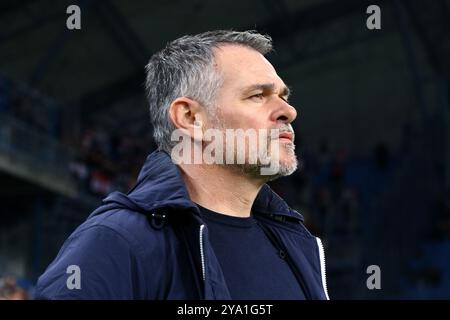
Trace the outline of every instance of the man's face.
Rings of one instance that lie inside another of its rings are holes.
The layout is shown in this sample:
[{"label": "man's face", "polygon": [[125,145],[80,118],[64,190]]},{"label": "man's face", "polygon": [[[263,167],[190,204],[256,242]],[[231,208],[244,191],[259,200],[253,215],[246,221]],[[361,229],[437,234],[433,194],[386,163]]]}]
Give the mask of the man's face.
[{"label": "man's face", "polygon": [[[296,118],[297,112],[287,101],[289,90],[277,74],[274,68],[265,57],[258,52],[243,46],[231,45],[225,45],[215,50],[215,59],[218,70],[223,76],[223,84],[218,91],[216,102],[217,119],[216,128],[227,129],[266,129],[269,133],[267,147],[269,156],[271,147],[278,148],[279,163],[280,171],[267,179],[272,179],[278,176],[288,175],[295,171],[298,162],[295,155],[294,134],[290,123]],[[241,165],[235,165],[242,171],[253,176],[259,176],[261,164],[252,165],[248,163]],[[272,139],[270,135],[270,129],[279,129],[281,134]]]}]

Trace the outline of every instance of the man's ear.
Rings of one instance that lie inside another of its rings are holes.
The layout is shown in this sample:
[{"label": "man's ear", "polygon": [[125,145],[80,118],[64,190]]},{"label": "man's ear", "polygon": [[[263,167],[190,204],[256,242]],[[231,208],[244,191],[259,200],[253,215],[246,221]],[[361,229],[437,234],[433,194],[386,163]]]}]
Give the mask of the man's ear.
[{"label": "man's ear", "polygon": [[173,101],[169,108],[169,113],[170,119],[174,125],[176,129],[182,130],[186,134],[194,138],[194,130],[202,130],[202,126],[203,124],[202,120],[203,110],[202,106],[196,101],[186,97],[179,97]]}]

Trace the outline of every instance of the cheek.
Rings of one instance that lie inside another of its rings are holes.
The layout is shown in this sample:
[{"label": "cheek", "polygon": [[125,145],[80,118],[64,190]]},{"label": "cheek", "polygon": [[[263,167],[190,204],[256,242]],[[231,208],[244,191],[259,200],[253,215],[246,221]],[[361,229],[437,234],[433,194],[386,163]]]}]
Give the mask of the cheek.
[{"label": "cheek", "polygon": [[244,129],[255,128],[255,129],[262,128],[267,128],[271,125],[268,124],[268,115],[261,110],[261,106],[257,107],[257,106],[253,104],[240,101],[224,101],[222,100],[218,106],[217,113],[218,119],[223,126],[227,128],[240,128]]},{"label": "cheek", "polygon": [[253,112],[247,111],[235,111],[230,113],[226,115],[225,122],[233,128],[251,129],[268,128],[267,124],[263,115],[258,113],[254,111]]}]

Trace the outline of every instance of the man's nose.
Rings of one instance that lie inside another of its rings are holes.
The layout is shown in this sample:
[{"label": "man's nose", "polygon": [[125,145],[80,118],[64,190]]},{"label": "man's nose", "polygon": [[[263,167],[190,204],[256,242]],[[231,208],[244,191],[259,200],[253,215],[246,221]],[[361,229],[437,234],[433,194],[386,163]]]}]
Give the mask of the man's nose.
[{"label": "man's nose", "polygon": [[277,107],[273,115],[273,119],[277,122],[289,123],[293,122],[296,118],[297,117],[297,113],[296,109],[283,99],[279,98],[280,102],[277,105]]}]

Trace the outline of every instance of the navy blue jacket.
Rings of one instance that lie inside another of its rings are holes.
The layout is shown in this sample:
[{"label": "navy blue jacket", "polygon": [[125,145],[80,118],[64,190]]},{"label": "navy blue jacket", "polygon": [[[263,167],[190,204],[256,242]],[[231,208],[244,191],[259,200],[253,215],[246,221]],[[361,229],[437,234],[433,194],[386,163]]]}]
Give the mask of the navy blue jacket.
[{"label": "navy blue jacket", "polygon": [[[191,201],[177,166],[173,164],[168,153],[157,151],[149,155],[140,173],[135,187],[127,194],[113,192],[103,200],[103,205],[96,209],[83,224],[78,227],[66,241],[55,259],[39,279],[36,288],[36,298],[41,299],[231,299],[220,265],[208,239],[208,229],[200,217],[198,207]],[[304,226],[302,215],[292,209],[265,184],[260,191],[252,207],[252,212],[269,238],[280,251],[284,251],[287,261],[291,266],[308,299],[328,299],[325,277],[325,265],[323,248],[319,239],[311,235]],[[73,286],[74,277],[73,265],[79,267],[79,286]]]}]

